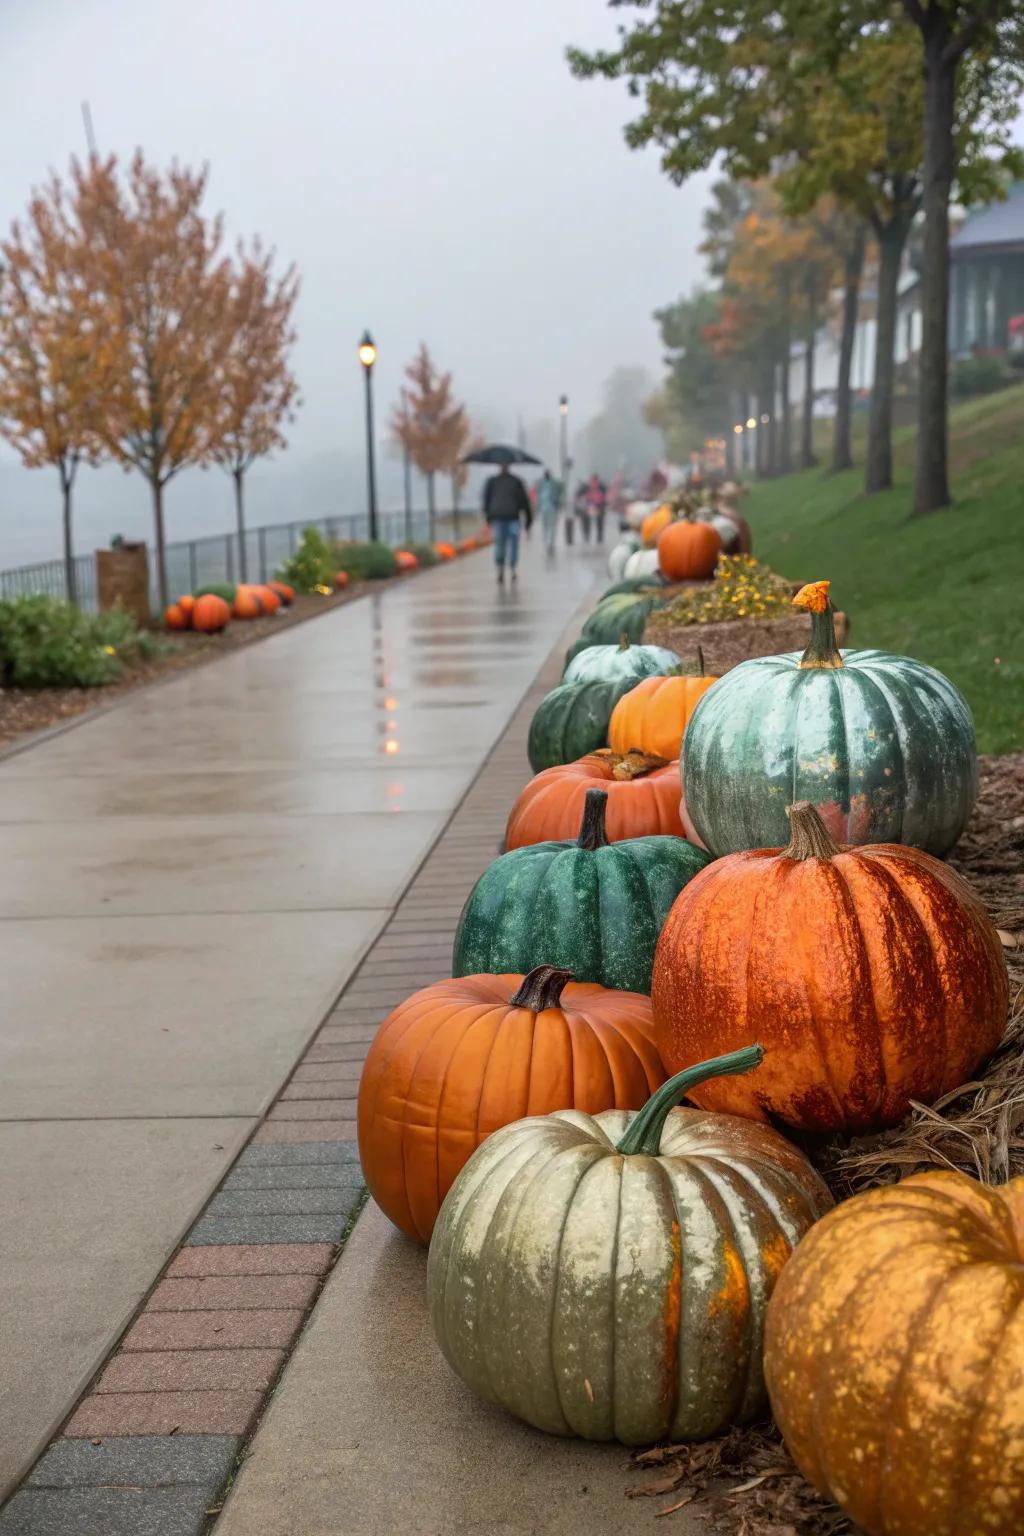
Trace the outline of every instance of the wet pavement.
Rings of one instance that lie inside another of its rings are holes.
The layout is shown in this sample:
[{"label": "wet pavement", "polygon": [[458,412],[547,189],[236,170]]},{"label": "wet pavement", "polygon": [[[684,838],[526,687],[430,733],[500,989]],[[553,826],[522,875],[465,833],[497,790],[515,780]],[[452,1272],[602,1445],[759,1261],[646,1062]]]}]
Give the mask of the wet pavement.
[{"label": "wet pavement", "polygon": [[551,565],[531,546],[520,589],[496,593],[488,554],[472,555],[127,699],[120,707],[0,763],[0,840],[5,878],[0,887],[0,1231],[0,1494],[18,1478],[73,1404],[280,1086],[315,1028],[464,793],[572,613],[601,577],[598,557],[561,553]]}]

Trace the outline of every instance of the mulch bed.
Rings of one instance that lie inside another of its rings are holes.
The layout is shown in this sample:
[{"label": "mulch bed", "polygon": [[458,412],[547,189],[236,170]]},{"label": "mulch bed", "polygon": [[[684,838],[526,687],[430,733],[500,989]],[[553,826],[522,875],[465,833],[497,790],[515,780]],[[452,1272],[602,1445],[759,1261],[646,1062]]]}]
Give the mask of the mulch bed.
[{"label": "mulch bed", "polygon": [[358,584],[350,589],[326,595],[297,593],[292,605],[270,616],[246,621],[233,621],[221,635],[159,632],[166,649],[161,654],[128,667],[120,678],[99,688],[0,689],[0,750],[22,737],[56,727],[68,719],[107,708],[121,696],[177,673],[206,663],[229,652],[265,638],[289,626],[311,619],[373,591],[381,591],[410,576],[400,575],[385,580]]},{"label": "mulch bed", "polygon": [[[932,1166],[952,1166],[994,1184],[1024,1172],[1024,760],[1024,753],[981,759],[981,789],[974,815],[949,862],[978,890],[1003,938],[1010,977],[1010,1019],[1001,1049],[978,1078],[934,1106],[917,1108],[903,1124],[883,1134],[820,1147],[810,1153],[838,1200],[865,1188],[889,1183]],[[677,1509],[700,1513],[714,1536],[854,1536],[856,1529],[835,1506],[812,1491],[792,1463],[773,1424],[762,1423],[701,1444],[662,1446],[633,1455],[639,1478],[629,1497],[659,1499],[655,1515],[670,1517]]]},{"label": "mulch bed", "polygon": [[[719,677],[742,662],[752,658],[804,650],[810,640],[811,626],[809,613],[796,613],[773,619],[742,619],[685,625],[673,623],[667,615],[655,610],[646,621],[642,642],[666,647],[679,655],[685,667],[694,668],[702,661],[707,676]],[[834,616],[837,639],[840,645],[848,643],[849,621],[846,615],[837,611]]]}]

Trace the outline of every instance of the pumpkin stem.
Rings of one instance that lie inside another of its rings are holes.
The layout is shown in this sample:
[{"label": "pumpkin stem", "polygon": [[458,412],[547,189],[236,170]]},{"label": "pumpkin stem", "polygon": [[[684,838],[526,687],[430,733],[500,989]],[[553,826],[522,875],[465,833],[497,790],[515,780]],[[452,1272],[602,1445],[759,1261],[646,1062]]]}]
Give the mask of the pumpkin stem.
[{"label": "pumpkin stem", "polygon": [[793,605],[804,608],[811,613],[812,625],[811,641],[802,656],[799,664],[801,669],[838,669],[844,665],[836,639],[834,621],[834,610],[829,594],[830,581],[820,581],[803,586],[793,599]]},{"label": "pumpkin stem", "polygon": [[574,977],[573,971],[541,964],[525,976],[519,988],[510,1000],[510,1006],[527,1008],[536,1014],[546,1009],[558,1007],[563,989]]},{"label": "pumpkin stem", "polygon": [[606,812],[608,797],[607,792],[593,787],[586,792],[583,813],[577,845],[582,850],[593,851],[609,846],[606,830]]},{"label": "pumpkin stem", "polygon": [[612,778],[617,781],[631,781],[668,766],[670,760],[632,748],[625,754],[617,754],[609,748],[600,748],[590,755],[608,760],[612,773]]},{"label": "pumpkin stem", "polygon": [[741,1075],[759,1066],[764,1059],[764,1049],[758,1042],[748,1046],[698,1064],[673,1076],[657,1090],[638,1113],[615,1148],[621,1155],[642,1155],[655,1156],[659,1154],[662,1134],[668,1116],[692,1088],[709,1079],[726,1075]]},{"label": "pumpkin stem", "polygon": [[790,843],[783,852],[784,857],[802,862],[810,858],[831,859],[841,851],[841,847],[832,838],[815,806],[807,801],[800,801],[786,808],[786,814],[789,819],[791,831]]},{"label": "pumpkin stem", "polygon": [[624,631],[620,634],[619,651],[622,652],[629,650],[631,644],[628,632]]}]

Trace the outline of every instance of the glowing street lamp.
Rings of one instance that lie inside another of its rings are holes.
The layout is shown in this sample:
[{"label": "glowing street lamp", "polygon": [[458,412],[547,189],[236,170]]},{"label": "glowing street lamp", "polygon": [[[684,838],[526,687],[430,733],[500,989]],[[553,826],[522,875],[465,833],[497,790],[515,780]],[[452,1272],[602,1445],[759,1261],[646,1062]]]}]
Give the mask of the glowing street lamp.
[{"label": "glowing street lamp", "polygon": [[377,355],[377,348],[368,330],[365,330],[358,347],[358,359],[364,371],[365,385],[365,403],[367,450],[367,473],[369,516],[369,537],[372,542],[378,539],[378,519],[374,445],[372,385],[372,374]]}]

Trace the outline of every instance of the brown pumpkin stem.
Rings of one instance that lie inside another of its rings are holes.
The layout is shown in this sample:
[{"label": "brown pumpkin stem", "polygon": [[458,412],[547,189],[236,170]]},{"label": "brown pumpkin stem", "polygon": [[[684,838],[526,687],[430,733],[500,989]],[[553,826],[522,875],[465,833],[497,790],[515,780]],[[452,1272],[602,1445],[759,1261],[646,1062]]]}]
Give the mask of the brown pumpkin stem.
[{"label": "brown pumpkin stem", "polygon": [[629,650],[631,644],[628,632],[624,631],[620,634],[619,651],[622,652]]},{"label": "brown pumpkin stem", "polygon": [[706,669],[704,652],[702,647],[699,643],[697,646],[697,654],[699,669],[699,677],[703,679],[707,676]]},{"label": "brown pumpkin stem", "polygon": [[593,787],[586,792],[583,813],[577,845],[582,850],[593,851],[610,846],[606,831],[606,811],[608,799],[607,792]]},{"label": "brown pumpkin stem", "polygon": [[541,964],[525,976],[519,988],[510,1000],[510,1006],[526,1008],[537,1013],[549,1008],[558,1008],[564,987],[575,977],[573,971]]},{"label": "brown pumpkin stem", "polygon": [[634,780],[669,765],[670,760],[632,748],[625,754],[617,754],[609,748],[600,748],[591,755],[609,760],[612,770],[612,776],[614,780],[621,782]]},{"label": "brown pumpkin stem", "polygon": [[783,856],[796,861],[803,861],[811,858],[832,859],[841,851],[841,847],[832,838],[815,806],[807,801],[800,801],[786,808],[791,830],[790,843],[784,851]]},{"label": "brown pumpkin stem", "polygon": [[748,1046],[693,1066],[672,1077],[657,1090],[638,1113],[615,1148],[622,1155],[658,1155],[665,1123],[669,1114],[692,1089],[708,1079],[728,1075],[741,1075],[759,1066],[764,1059],[764,1049],[758,1042]]},{"label": "brown pumpkin stem", "polygon": [[792,600],[794,605],[810,611],[812,624],[811,640],[801,658],[799,665],[801,669],[839,669],[844,665],[836,638],[834,620],[834,609],[828,592],[829,582],[824,581],[805,585]]}]

